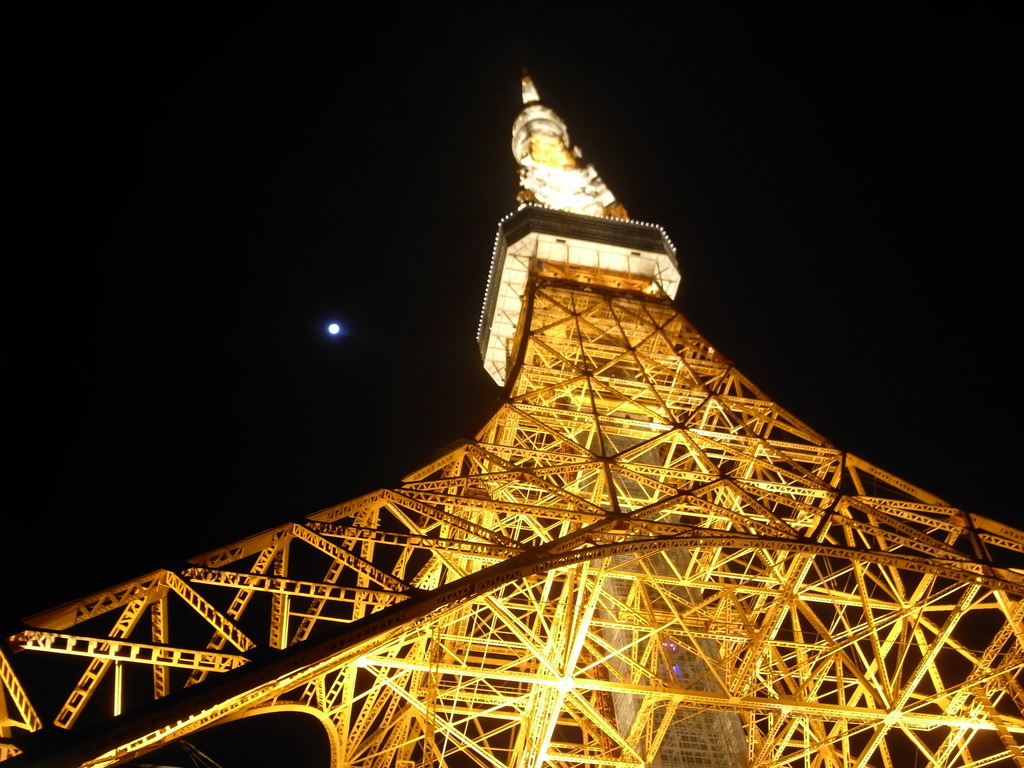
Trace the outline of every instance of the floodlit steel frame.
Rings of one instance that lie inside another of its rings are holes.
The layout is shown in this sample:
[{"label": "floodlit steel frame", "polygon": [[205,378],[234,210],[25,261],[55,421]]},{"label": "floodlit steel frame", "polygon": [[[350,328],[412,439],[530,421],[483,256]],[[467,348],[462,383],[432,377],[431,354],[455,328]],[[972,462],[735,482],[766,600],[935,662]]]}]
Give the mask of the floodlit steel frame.
[{"label": "floodlit steel frame", "polygon": [[0,761],[15,766],[115,766],[230,720],[276,711],[305,711],[325,725],[332,768],[901,768],[916,766],[1024,768],[1024,602],[1024,574],[1007,566],[1024,554],[1024,533],[957,508],[833,445],[770,399],[707,342],[669,300],[680,280],[673,250],[660,229],[631,222],[591,166],[576,165],[565,126],[523,77],[524,109],[513,131],[513,150],[523,170],[524,207],[501,222],[479,338],[485,368],[508,395],[483,430],[398,483],[196,557],[182,572],[160,571],[35,616],[0,648]]},{"label": "floodlit steel frame", "polygon": [[[391,486],[199,556],[181,573],[162,571],[26,620],[32,629],[9,638],[0,658],[5,704],[1,755],[14,765],[61,756],[67,765],[116,766],[218,722],[280,708],[308,708],[331,723],[332,767],[387,768],[418,765],[586,768],[601,766],[793,766],[901,768],[908,765],[1024,767],[1024,697],[1021,690],[1024,577],[1000,564],[1024,551],[1024,533],[964,512],[834,446],[773,402],[710,346],[664,296],[532,276],[506,399],[479,434]],[[34,698],[38,689],[64,692],[49,712]]]}]

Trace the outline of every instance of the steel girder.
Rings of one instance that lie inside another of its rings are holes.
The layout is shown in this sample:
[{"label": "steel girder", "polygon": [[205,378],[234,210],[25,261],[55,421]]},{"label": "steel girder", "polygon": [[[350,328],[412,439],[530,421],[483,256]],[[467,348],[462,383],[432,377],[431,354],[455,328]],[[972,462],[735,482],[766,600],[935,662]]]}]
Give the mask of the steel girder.
[{"label": "steel girder", "polygon": [[773,402],[726,360],[663,298],[534,278],[514,356],[508,397],[481,432],[390,488],[381,489],[197,557],[182,572],[161,571],[36,616],[0,650],[0,759],[13,765],[121,765],[161,746],[232,719],[283,708],[316,713],[329,733],[334,767],[391,768],[425,765],[526,768],[788,766],[901,768],[908,765],[1024,767],[1022,576],[1002,564],[1024,551],[1024,532],[968,514],[834,446]]}]

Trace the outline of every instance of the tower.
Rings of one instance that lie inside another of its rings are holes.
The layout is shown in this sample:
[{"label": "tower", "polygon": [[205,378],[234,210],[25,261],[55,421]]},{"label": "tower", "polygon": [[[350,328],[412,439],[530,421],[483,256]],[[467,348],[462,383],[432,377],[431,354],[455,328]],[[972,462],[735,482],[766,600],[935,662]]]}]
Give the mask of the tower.
[{"label": "tower", "polygon": [[8,638],[1,655],[3,755],[13,765],[118,765],[228,720],[282,710],[302,712],[324,724],[335,766],[793,766],[1024,765],[1020,682],[1022,577],[1003,565],[1005,553],[1024,551],[1024,534],[958,509],[841,450],[774,403],[715,350],[671,303],[680,278],[672,244],[660,227],[634,221],[572,145],[566,125],[524,78],[523,109],[513,127],[512,149],[521,170],[520,207],[500,221],[478,338],[485,367],[507,397],[476,438],[449,447],[395,487],[383,488],[201,555],[180,571],[158,571],[25,620],[30,629]]}]

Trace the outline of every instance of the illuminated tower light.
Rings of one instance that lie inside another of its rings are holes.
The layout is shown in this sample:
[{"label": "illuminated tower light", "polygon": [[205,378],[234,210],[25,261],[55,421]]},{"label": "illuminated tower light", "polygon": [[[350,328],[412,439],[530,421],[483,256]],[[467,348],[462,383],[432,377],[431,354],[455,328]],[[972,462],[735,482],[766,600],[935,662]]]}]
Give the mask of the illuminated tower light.
[{"label": "illuminated tower light", "polygon": [[1024,552],[1024,532],[963,511],[837,447],[768,398],[712,347],[671,304],[680,281],[674,249],[660,227],[633,221],[570,144],[566,127],[525,79],[523,111],[512,130],[522,189],[519,207],[499,222],[478,337],[485,368],[505,389],[502,404],[475,438],[451,446],[402,481],[193,558],[179,571],[161,570],[34,616],[0,648],[0,761],[16,766],[111,766],[229,720],[278,711],[307,712],[324,726],[334,763],[348,768],[485,765],[510,768],[850,768],[1024,766],[1024,576],[1003,564]]}]

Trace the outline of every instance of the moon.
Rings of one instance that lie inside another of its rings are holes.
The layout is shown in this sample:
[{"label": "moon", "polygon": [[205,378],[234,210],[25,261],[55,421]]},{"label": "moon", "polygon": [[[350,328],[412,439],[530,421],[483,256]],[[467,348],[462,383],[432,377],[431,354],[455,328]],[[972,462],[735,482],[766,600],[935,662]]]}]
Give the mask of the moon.
[{"label": "moon", "polygon": [[332,335],[337,335],[341,330],[341,326],[337,323],[330,323],[327,328],[328,332]]}]

